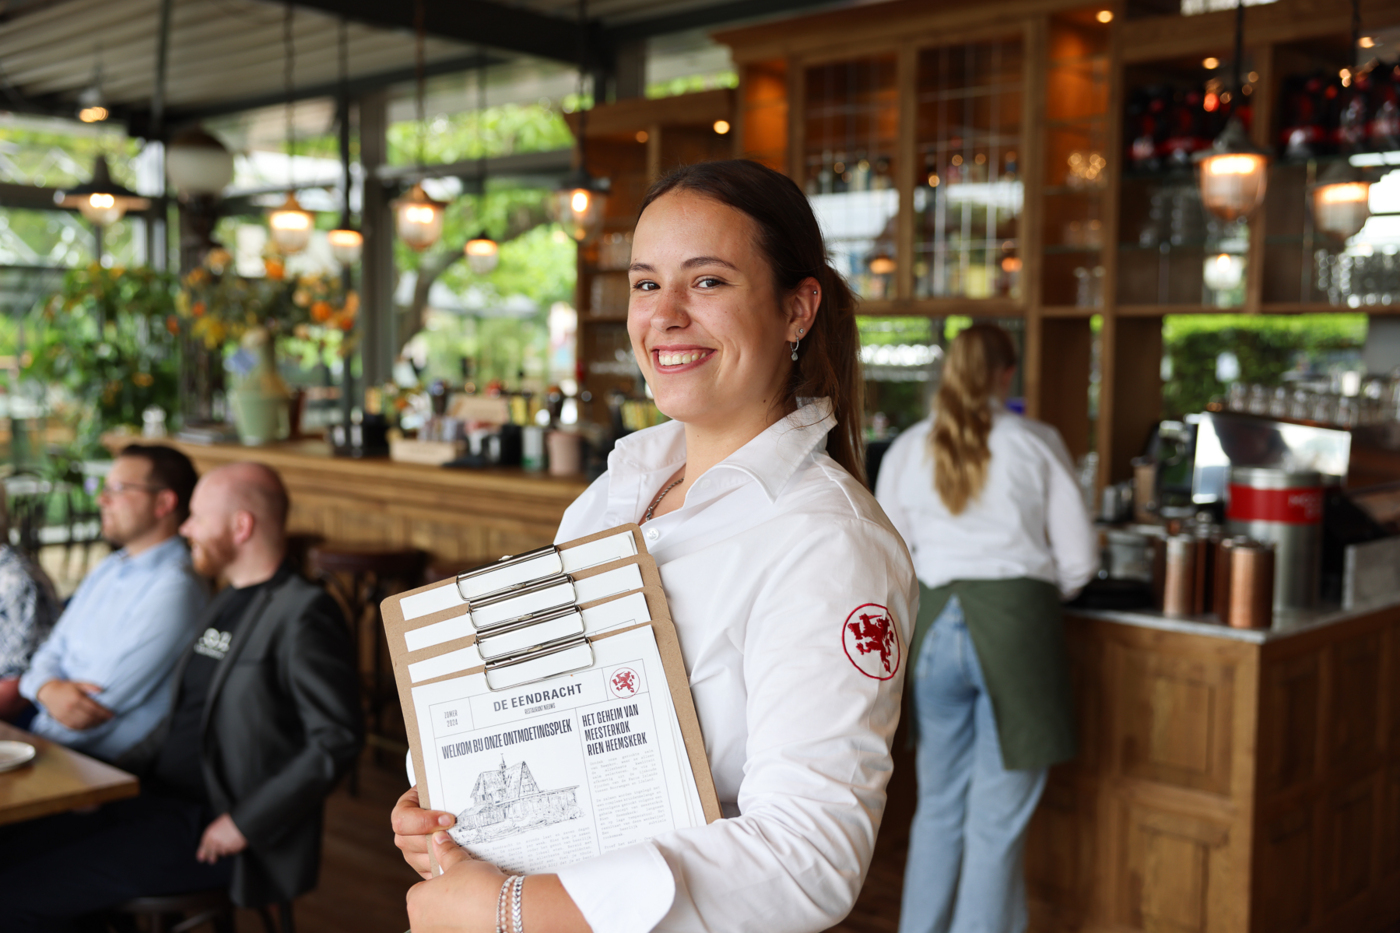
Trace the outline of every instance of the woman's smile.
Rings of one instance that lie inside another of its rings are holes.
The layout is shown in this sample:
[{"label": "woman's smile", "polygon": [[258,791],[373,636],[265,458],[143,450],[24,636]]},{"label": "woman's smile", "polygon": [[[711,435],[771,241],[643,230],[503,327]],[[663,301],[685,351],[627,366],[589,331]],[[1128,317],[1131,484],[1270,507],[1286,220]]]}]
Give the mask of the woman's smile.
[{"label": "woman's smile", "polygon": [[701,347],[653,347],[651,351],[655,370],[660,374],[675,374],[697,368],[710,360],[715,353],[714,349]]}]

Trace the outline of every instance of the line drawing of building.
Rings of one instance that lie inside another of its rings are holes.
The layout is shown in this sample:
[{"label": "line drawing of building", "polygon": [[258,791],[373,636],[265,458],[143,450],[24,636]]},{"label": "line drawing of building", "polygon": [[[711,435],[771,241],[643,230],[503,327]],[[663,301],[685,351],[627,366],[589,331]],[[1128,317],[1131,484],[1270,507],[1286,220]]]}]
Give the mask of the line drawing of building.
[{"label": "line drawing of building", "polygon": [[508,767],[503,756],[500,767],[480,772],[471,792],[472,806],[457,815],[457,824],[449,832],[459,844],[464,845],[497,839],[521,833],[543,826],[580,818],[582,811],[577,800],[577,785],[541,791],[525,760]]}]

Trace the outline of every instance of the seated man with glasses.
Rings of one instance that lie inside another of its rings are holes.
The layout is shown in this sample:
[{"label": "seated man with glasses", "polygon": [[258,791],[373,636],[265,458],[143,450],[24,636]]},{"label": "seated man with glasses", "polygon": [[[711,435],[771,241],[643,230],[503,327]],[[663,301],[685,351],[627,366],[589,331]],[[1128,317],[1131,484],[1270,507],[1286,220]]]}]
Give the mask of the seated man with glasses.
[{"label": "seated man with glasses", "polygon": [[37,734],[102,759],[115,760],[152,731],[168,709],[175,663],[194,633],[208,597],[204,583],[193,573],[188,549],[176,532],[186,518],[197,474],[189,458],[171,447],[130,445],[117,456],[99,497],[103,536],[118,549],[87,575],[20,681],[20,692],[39,708],[28,728]]}]

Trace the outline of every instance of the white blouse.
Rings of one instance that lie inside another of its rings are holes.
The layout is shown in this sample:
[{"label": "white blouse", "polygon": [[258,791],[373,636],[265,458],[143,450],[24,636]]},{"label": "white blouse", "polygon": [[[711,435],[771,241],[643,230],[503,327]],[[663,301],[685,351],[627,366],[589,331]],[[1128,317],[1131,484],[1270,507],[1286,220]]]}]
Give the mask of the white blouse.
[{"label": "white blouse", "polygon": [[984,490],[957,516],[950,514],[933,487],[933,463],[928,441],[934,420],[927,419],[903,432],[890,447],[882,463],[876,489],[877,499],[910,547],[919,579],[931,589],[956,580],[1002,579],[1028,577],[1056,584],[1065,599],[1072,598],[1097,572],[1100,561],[1097,537],[1084,504],[1063,440],[1053,427],[997,408],[988,441],[991,454]]},{"label": "white blouse", "polygon": [[[560,870],[562,883],[595,932],[634,933],[645,931],[821,931],[840,921],[853,906],[869,865],[892,765],[890,745],[898,719],[907,641],[917,609],[918,589],[907,549],[869,492],[825,453],[825,437],[835,423],[828,401],[819,399],[777,423],[695,481],[681,508],[644,524],[646,543],[659,568],[679,638],[724,818],[707,826],[677,831]],[[639,519],[655,495],[686,459],[683,426],[673,421],[620,440],[609,459],[609,470],[567,510],[556,540],[563,541]]]}]

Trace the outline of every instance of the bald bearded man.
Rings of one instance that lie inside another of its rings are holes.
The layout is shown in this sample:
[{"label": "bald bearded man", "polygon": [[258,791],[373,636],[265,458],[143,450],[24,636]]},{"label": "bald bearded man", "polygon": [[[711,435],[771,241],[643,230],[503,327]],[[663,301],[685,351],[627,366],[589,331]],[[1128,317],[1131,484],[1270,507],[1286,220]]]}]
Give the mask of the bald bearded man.
[{"label": "bald bearded man", "polygon": [[342,611],[324,590],[300,577],[285,564],[288,497],[278,474],[262,464],[239,463],[209,472],[196,486],[181,533],[189,540],[195,570],[230,583],[209,605],[176,671],[177,688],[168,717],[118,763],[143,777],[141,797],[108,805],[88,817],[70,816],[61,827],[39,820],[9,835],[0,829],[0,856],[0,902],[6,906],[7,930],[62,930],[73,918],[141,896],[179,893],[227,885],[234,903],[248,908],[286,902],[315,887],[318,873],[324,798],[355,759],[363,739],[354,662]]}]

